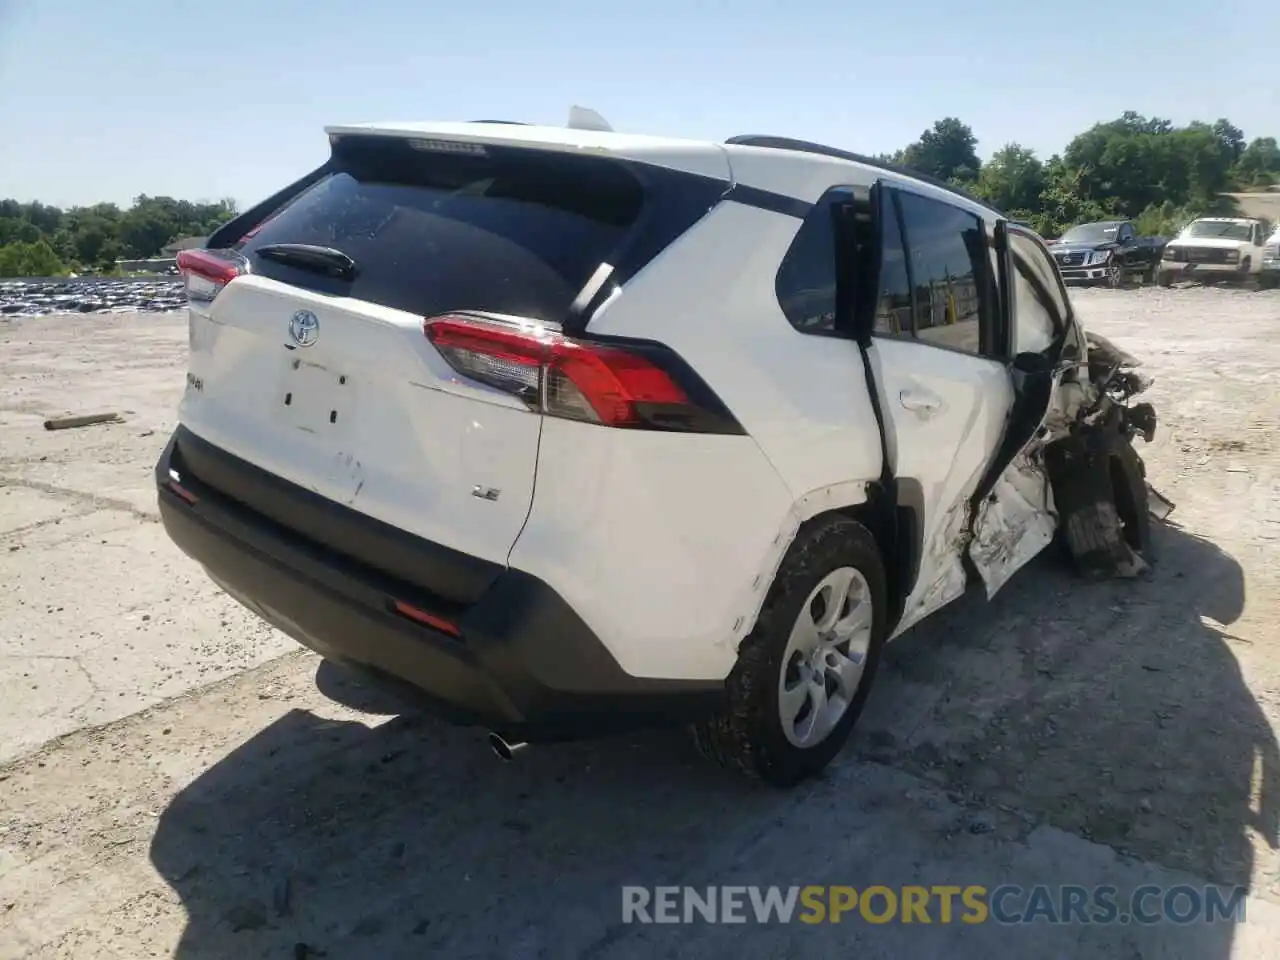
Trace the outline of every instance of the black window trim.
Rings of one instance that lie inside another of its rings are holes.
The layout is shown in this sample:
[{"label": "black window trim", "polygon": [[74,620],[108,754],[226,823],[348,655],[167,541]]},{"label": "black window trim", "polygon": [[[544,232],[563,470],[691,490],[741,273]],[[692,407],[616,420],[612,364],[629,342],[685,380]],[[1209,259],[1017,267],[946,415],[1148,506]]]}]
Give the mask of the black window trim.
[{"label": "black window trim", "polygon": [[[880,245],[884,242],[883,217],[894,215],[901,236],[911,304],[909,331],[894,333],[872,329],[872,338],[912,343],[964,356],[1007,365],[1012,364],[1016,333],[1016,296],[1012,282],[1012,252],[1006,240],[1002,248],[999,235],[1000,227],[1031,239],[1053,267],[1061,301],[1067,305],[1068,316],[1061,316],[1054,299],[1039,283],[1038,278],[1026,278],[1045,297],[1060,340],[1073,320],[1072,305],[1052,255],[1037,233],[1002,216],[992,220],[963,205],[927,192],[912,189],[910,184],[878,177],[871,186],[879,188]],[[910,238],[900,198],[903,193],[946,205],[976,218],[982,224],[984,240],[981,260],[982,280],[987,292],[983,297],[986,316],[980,315],[981,353],[921,339],[916,332],[917,292],[910,254]],[[838,328],[801,330],[792,323],[777,293],[783,265],[795,242],[794,235],[775,273],[775,296],[791,330],[799,336],[854,340],[853,334]],[[840,183],[828,186],[810,207],[809,216],[831,209],[831,194],[848,193],[865,188],[855,184]],[[833,271],[839,268],[839,259],[835,258],[832,265]],[[993,253],[1000,265],[996,269],[992,265]],[[797,231],[804,228],[808,221],[806,216]]]},{"label": "black window trim", "polygon": [[[896,183],[881,181],[882,192],[880,213],[881,217],[891,214],[896,222],[902,244],[902,251],[910,301],[909,316],[909,330],[896,332],[878,331],[872,326],[872,337],[905,342],[918,342],[916,331],[917,294],[914,279],[914,271],[911,263],[909,237],[899,198],[899,193]],[[883,247],[884,241],[884,225],[882,221],[880,228],[879,244]],[[883,277],[878,274],[876,278],[877,288],[877,304],[879,300],[879,287]]]},{"label": "black window trim", "polygon": [[[873,331],[873,338],[910,342],[972,358],[1007,364],[1013,358],[1003,355],[1008,353],[1008,340],[1006,336],[1000,356],[991,356],[985,351],[988,338],[999,333],[999,327],[1009,327],[1001,321],[1003,298],[1000,293],[999,278],[992,274],[990,256],[993,249],[991,233],[994,224],[978,213],[962,205],[919,190],[912,189],[911,185],[895,182],[882,182],[891,197],[902,236],[912,300],[911,336]],[[980,353],[921,339],[916,329],[916,305],[917,295],[910,255],[910,239],[898,196],[903,193],[910,194],[922,199],[945,205],[974,217],[982,224],[983,232],[982,280],[987,292],[982,298],[996,330],[988,329],[987,318],[980,313],[979,325]],[[1001,217],[1001,221],[1008,222],[1007,218]]]}]

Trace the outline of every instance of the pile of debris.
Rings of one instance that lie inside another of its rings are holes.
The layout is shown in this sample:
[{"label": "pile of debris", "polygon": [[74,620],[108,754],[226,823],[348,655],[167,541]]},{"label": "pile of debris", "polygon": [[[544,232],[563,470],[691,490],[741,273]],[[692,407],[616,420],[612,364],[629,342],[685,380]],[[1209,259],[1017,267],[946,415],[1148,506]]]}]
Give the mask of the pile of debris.
[{"label": "pile of debris", "polygon": [[180,279],[150,277],[132,279],[87,277],[66,279],[29,279],[0,281],[0,319],[72,312],[87,313],[130,312],[158,312],[179,309],[185,306],[187,300]]}]

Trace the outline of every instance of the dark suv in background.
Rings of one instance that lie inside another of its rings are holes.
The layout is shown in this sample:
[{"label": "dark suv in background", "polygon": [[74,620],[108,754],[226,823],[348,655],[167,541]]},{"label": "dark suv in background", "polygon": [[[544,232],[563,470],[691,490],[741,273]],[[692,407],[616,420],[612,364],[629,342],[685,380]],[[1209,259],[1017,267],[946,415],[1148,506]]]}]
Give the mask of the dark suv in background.
[{"label": "dark suv in background", "polygon": [[1110,287],[1120,287],[1137,273],[1148,283],[1154,279],[1166,239],[1161,237],[1139,237],[1131,221],[1115,220],[1081,224],[1069,229],[1051,248],[1064,281],[1106,285]]}]

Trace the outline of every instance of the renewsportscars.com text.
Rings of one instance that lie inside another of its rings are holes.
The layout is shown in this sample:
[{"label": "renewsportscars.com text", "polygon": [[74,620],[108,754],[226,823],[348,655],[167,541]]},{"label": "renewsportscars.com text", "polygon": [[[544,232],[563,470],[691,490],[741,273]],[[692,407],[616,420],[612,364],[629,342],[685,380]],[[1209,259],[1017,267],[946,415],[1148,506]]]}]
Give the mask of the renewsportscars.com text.
[{"label": "renewsportscars.com text", "polygon": [[864,887],[811,885],[786,887],[736,886],[685,887],[673,886],[626,886],[622,888],[622,918],[624,923],[799,923],[816,924],[847,922],[921,924],[1078,924],[1237,923],[1245,921],[1245,887],[1143,885],[1124,895],[1116,887],[983,885],[886,886],[878,885]]}]

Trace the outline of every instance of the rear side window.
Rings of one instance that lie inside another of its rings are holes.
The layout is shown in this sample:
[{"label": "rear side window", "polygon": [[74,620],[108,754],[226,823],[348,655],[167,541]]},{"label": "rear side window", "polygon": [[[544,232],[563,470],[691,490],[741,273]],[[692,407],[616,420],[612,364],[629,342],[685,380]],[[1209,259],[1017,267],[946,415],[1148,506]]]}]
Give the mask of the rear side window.
[{"label": "rear side window", "polygon": [[[241,243],[239,249],[251,258],[253,272],[306,288],[348,296],[426,316],[462,309],[489,311],[562,322],[572,301],[603,262],[607,264],[639,219],[646,198],[642,186],[623,164],[605,159],[527,150],[475,147],[475,153],[422,148],[407,140],[374,136],[341,138],[334,147],[333,172],[290,202]],[[265,244],[309,244],[339,249],[354,260],[358,270],[353,281],[332,278],[252,254]]]},{"label": "rear side window", "polygon": [[778,301],[788,321],[802,334],[833,334],[835,329],[836,289],[836,263],[833,206],[848,197],[847,192],[837,189],[828,192],[817,202],[801,225],[779,267],[775,288]]}]

